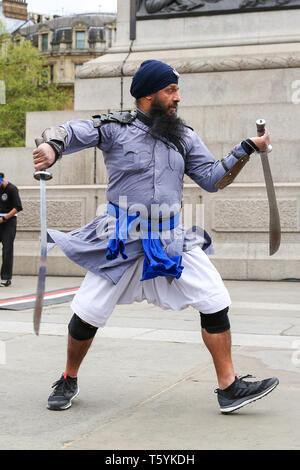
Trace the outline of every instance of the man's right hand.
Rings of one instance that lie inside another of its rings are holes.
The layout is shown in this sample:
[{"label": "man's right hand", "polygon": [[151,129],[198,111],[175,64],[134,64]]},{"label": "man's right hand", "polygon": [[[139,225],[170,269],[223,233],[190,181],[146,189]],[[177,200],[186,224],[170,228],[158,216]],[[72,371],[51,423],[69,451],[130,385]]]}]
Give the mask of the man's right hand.
[{"label": "man's right hand", "polygon": [[40,171],[49,167],[55,162],[55,157],[56,155],[54,150],[49,144],[45,143],[44,143],[39,146],[39,147],[35,149],[33,153],[34,167],[35,171]]},{"label": "man's right hand", "polygon": [[270,144],[270,135],[268,130],[266,128],[265,130],[265,134],[260,137],[252,137],[251,139],[258,148],[259,148],[260,152],[264,152],[267,151],[268,147]]}]

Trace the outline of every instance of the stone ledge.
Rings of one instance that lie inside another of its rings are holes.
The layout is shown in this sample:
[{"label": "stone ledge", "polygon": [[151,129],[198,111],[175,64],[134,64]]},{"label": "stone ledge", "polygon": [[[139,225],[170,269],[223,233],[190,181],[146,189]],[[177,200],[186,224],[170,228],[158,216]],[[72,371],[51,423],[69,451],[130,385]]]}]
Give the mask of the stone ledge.
[{"label": "stone ledge", "polygon": [[215,255],[209,256],[212,262],[220,273],[223,279],[246,280],[273,280],[300,279],[300,246],[296,244],[290,244],[282,245],[277,253],[272,256],[268,255],[269,248],[267,244],[259,243],[261,244],[215,244]]},{"label": "stone ledge", "polygon": [[[37,275],[39,270],[40,258],[40,251],[39,242],[33,241],[16,241],[14,247],[14,270],[13,268],[14,275]],[[47,260],[47,275],[76,276],[85,276],[86,270],[68,259],[59,248],[56,247],[48,253]]]},{"label": "stone ledge", "polygon": [[[226,71],[271,69],[294,68],[300,67],[300,46],[298,42],[283,44],[276,44],[276,48],[273,44],[226,47],[204,48],[187,49],[165,50],[156,51],[155,56],[156,60],[166,61],[175,68],[180,74]],[[87,62],[79,69],[77,77],[81,79],[109,77],[120,77],[122,68],[124,76],[133,76],[143,60],[153,57],[153,48],[152,50],[140,52],[132,52],[125,64],[123,63],[128,53],[118,53],[105,55]]]},{"label": "stone ledge", "polygon": [[[282,245],[277,253],[272,256],[268,256],[268,245],[263,243],[257,244],[228,244],[216,243],[215,248],[216,254],[209,257],[224,279],[245,280],[269,280],[300,279],[300,245],[294,244],[288,244]],[[39,243],[35,241],[16,241],[15,246],[14,269],[14,275],[37,275],[39,266]],[[55,248],[49,252],[47,262],[47,275],[75,276],[83,276],[87,271],[68,259],[59,248]]]}]

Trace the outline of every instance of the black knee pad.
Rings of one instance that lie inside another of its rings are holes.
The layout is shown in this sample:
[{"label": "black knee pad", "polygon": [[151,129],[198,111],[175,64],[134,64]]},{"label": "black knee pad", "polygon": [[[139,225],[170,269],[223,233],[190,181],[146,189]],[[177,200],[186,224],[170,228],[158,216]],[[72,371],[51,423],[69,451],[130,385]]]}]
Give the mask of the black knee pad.
[{"label": "black knee pad", "polygon": [[205,329],[209,333],[213,334],[220,333],[224,332],[230,329],[230,324],[228,316],[229,307],[226,308],[218,312],[211,314],[204,314],[200,312],[201,322],[201,327]]},{"label": "black knee pad", "polygon": [[82,321],[76,314],[74,314],[69,323],[68,328],[70,335],[75,339],[81,341],[90,339],[94,337],[98,329],[98,328],[91,325]]}]

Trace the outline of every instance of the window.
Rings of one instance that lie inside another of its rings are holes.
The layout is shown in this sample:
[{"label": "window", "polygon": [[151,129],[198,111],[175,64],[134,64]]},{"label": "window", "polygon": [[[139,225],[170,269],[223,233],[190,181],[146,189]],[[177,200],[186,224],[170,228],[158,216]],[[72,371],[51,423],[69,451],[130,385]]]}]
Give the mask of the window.
[{"label": "window", "polygon": [[50,71],[49,69],[50,75],[50,82],[52,83],[54,80],[54,65],[50,65]]},{"label": "window", "polygon": [[84,49],[85,47],[85,31],[76,31],[76,49]]},{"label": "window", "polygon": [[40,84],[43,85],[47,85],[49,82],[49,71],[48,66],[44,66],[43,68],[41,80]]},{"label": "window", "polygon": [[108,30],[108,46],[109,48],[112,47],[112,30],[110,27]]},{"label": "window", "polygon": [[42,52],[44,52],[48,51],[48,34],[42,34]]}]

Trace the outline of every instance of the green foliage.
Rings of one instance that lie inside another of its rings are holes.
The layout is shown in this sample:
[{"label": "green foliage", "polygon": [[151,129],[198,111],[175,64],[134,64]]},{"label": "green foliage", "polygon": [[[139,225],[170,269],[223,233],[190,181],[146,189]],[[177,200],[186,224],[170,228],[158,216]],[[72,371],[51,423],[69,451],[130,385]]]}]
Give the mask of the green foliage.
[{"label": "green foliage", "polygon": [[8,34],[6,32],[5,27],[3,23],[0,18],[0,53],[2,49],[4,44],[7,40],[8,38]]},{"label": "green foliage", "polygon": [[30,41],[21,42],[17,44],[10,41],[0,52],[0,80],[5,80],[6,94],[6,105],[0,105],[0,147],[21,147],[25,145],[25,130],[26,112],[59,110],[64,108],[71,98],[70,92],[57,86],[56,84],[50,84],[48,77],[48,68],[44,60],[38,53],[37,49],[33,46]]}]

